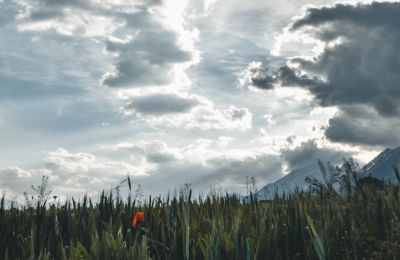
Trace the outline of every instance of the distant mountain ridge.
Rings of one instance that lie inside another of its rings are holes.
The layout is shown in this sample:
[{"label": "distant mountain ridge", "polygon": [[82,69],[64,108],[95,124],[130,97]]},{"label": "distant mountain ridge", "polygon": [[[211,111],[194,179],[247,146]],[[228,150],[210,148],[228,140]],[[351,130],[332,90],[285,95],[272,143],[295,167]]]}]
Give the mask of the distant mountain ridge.
[{"label": "distant mountain ridge", "polygon": [[[305,180],[306,177],[313,177],[321,181],[324,179],[318,162],[314,163],[305,167],[291,171],[290,173],[273,183],[268,184],[262,188],[257,192],[257,196],[261,199],[270,199],[276,194],[289,193],[293,192],[297,189],[301,190],[305,190],[309,187]],[[400,147],[393,149],[387,148],[362,168],[361,171],[364,176],[370,176],[389,182],[397,182],[397,180],[394,171],[394,167],[400,168]]]},{"label": "distant mountain ridge", "polygon": [[394,167],[400,168],[400,147],[393,149],[386,149],[371,161],[362,168],[364,175],[373,177],[387,181],[395,182],[397,181],[396,177],[394,173]]}]

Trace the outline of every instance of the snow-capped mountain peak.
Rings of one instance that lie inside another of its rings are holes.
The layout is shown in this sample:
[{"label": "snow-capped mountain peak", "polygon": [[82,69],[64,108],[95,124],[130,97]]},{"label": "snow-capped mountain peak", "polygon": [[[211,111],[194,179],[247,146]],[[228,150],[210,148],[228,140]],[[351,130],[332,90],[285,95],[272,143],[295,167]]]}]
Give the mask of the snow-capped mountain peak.
[{"label": "snow-capped mountain peak", "polygon": [[[257,196],[261,199],[267,199],[271,198],[276,194],[289,193],[293,192],[297,189],[301,190],[305,190],[309,187],[305,180],[306,177],[313,177],[321,181],[324,178],[319,165],[318,162],[316,162],[304,168],[294,170],[285,176],[273,183],[266,185],[257,192]],[[369,176],[381,179],[387,182],[398,182],[394,171],[394,167],[400,168],[400,147],[393,149],[387,148],[362,168],[361,171],[364,176]]]},{"label": "snow-capped mountain peak", "polygon": [[369,176],[373,177],[387,181],[396,182],[397,180],[394,171],[394,167],[400,168],[400,147],[393,149],[387,148],[370,162],[362,168],[362,171],[365,176]]}]

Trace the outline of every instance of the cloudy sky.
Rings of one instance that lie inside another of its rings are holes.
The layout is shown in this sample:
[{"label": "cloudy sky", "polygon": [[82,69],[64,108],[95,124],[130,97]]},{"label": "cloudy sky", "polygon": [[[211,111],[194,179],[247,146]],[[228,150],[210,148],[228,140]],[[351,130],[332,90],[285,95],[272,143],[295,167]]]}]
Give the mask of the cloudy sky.
[{"label": "cloudy sky", "polygon": [[291,170],[306,166],[318,159],[335,161],[351,156],[365,163],[386,147],[394,147],[400,145],[400,33],[400,4],[396,1],[357,1],[303,0],[137,0],[133,1],[111,0],[0,0],[0,186],[11,197],[29,190],[30,185],[39,182],[42,175],[49,175],[52,194],[80,196],[87,193],[95,197],[101,189],[114,186],[129,174],[135,184],[141,184],[147,194],[165,194],[189,182],[196,192],[208,192],[212,186],[218,191],[245,193],[245,176],[255,176],[259,187],[278,179]]}]

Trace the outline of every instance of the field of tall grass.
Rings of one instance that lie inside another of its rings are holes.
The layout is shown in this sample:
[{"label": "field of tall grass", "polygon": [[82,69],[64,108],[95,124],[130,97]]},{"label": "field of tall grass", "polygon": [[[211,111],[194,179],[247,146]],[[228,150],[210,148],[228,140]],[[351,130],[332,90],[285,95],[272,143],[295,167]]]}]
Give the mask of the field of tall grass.
[{"label": "field of tall grass", "polygon": [[[150,197],[141,203],[132,196],[124,199],[112,192],[103,192],[99,200],[95,202],[85,196],[79,200],[71,199],[61,204],[48,203],[48,195],[45,190],[46,180],[36,190],[39,196],[22,206],[6,207],[4,195],[1,201],[0,212],[0,259],[278,259],[400,259],[400,186],[392,184],[385,184],[370,178],[355,178],[355,173],[347,172],[342,178],[340,191],[332,188],[332,184],[309,180],[312,189],[308,192],[300,191],[265,201],[258,200],[252,193],[245,202],[236,197],[227,195],[215,195],[193,198],[189,188],[172,197],[158,198]],[[144,222],[132,228],[132,219],[137,211],[144,211]]]}]

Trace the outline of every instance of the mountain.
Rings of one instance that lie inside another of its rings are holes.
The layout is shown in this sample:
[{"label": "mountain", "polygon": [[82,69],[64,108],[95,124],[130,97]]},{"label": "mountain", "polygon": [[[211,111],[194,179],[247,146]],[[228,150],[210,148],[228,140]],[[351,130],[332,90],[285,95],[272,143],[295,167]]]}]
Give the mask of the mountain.
[{"label": "mountain", "polygon": [[388,148],[381,153],[370,162],[362,168],[363,173],[367,176],[369,176],[384,180],[387,182],[398,182],[394,172],[394,167],[397,167],[400,171],[400,147],[393,149]]},{"label": "mountain", "polygon": [[[297,188],[300,190],[305,190],[309,187],[305,180],[306,177],[313,177],[321,181],[323,180],[323,175],[317,162],[315,163],[303,168],[294,170],[274,183],[268,184],[262,188],[257,192],[257,196],[261,199],[270,199],[276,194],[289,193],[294,192]],[[393,149],[387,148],[361,169],[364,176],[369,176],[384,180],[387,182],[398,182],[394,172],[393,167],[398,167],[400,171],[400,147],[397,148]]]},{"label": "mountain", "polygon": [[295,191],[297,187],[299,190],[304,190],[308,187],[305,181],[305,178],[311,176],[316,178],[320,180],[323,178],[318,163],[315,163],[303,168],[291,171],[291,172],[274,183],[268,184],[262,188],[256,193],[259,198],[271,199],[276,193],[280,195],[283,193],[289,193]]}]

